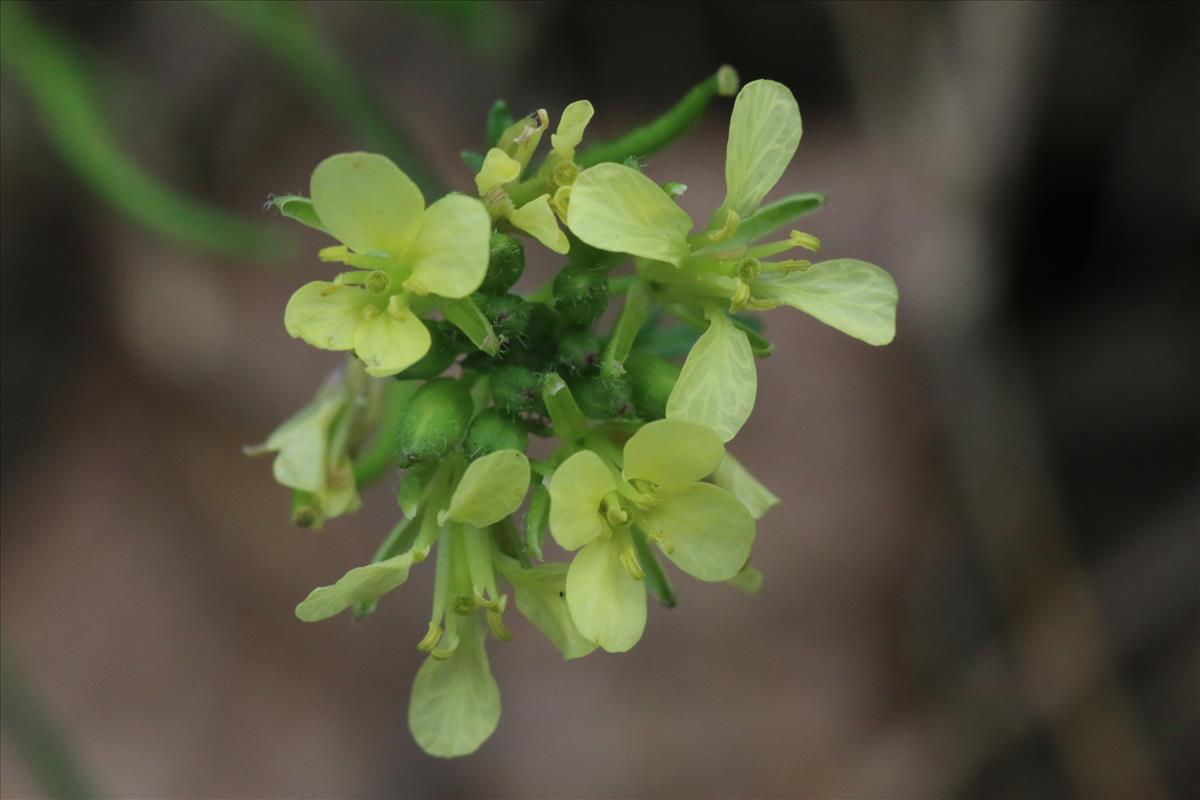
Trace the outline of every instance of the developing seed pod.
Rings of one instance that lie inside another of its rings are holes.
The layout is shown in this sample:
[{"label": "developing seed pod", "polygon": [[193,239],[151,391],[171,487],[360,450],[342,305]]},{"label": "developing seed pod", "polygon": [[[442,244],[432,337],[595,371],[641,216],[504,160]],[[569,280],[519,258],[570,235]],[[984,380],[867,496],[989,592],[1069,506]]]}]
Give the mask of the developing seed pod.
[{"label": "developing seed pod", "polygon": [[429,332],[431,340],[430,348],[426,355],[394,377],[399,380],[431,379],[440,375],[453,363],[455,358],[467,349],[463,346],[466,337],[457,336],[457,328],[442,320],[432,320],[425,323]]},{"label": "developing seed pod", "polygon": [[426,383],[414,395],[398,424],[398,460],[401,467],[406,468],[440,459],[458,444],[465,434],[473,411],[471,396],[458,380],[447,378],[439,378]]},{"label": "developing seed pod", "polygon": [[587,373],[593,371],[598,364],[601,356],[601,344],[597,335],[589,329],[573,329],[565,332],[559,340],[557,353],[559,362],[573,372],[578,373]]},{"label": "developing seed pod", "polygon": [[574,266],[567,266],[555,277],[553,285],[556,309],[566,320],[582,327],[591,327],[606,310],[608,302],[608,275],[602,271]]},{"label": "developing seed pod", "polygon": [[634,353],[630,355],[624,364],[631,390],[633,403],[639,417],[648,421],[665,418],[667,401],[681,372],[680,366],[666,359]]},{"label": "developing seed pod", "polygon": [[528,439],[527,431],[516,420],[493,407],[484,411],[475,417],[469,428],[464,446],[469,459],[475,459],[502,450],[510,449],[524,452]]},{"label": "developing seed pod", "polygon": [[497,295],[475,294],[474,300],[484,314],[489,320],[495,333],[503,344],[524,341],[533,305],[514,294],[501,294]]},{"label": "developing seed pod", "polygon": [[489,294],[498,294],[508,291],[522,275],[525,264],[523,246],[519,240],[505,233],[492,232],[490,242],[490,254],[488,268],[479,291]]},{"label": "developing seed pod", "polygon": [[519,366],[502,366],[491,372],[491,389],[493,401],[497,408],[510,416],[514,416],[526,412],[545,413],[540,394],[541,382],[538,376],[533,370]]},{"label": "developing seed pod", "polygon": [[580,408],[589,418],[602,421],[618,418],[629,418],[635,415],[629,383],[624,377],[611,377],[601,375],[583,378],[571,384],[571,389]]}]

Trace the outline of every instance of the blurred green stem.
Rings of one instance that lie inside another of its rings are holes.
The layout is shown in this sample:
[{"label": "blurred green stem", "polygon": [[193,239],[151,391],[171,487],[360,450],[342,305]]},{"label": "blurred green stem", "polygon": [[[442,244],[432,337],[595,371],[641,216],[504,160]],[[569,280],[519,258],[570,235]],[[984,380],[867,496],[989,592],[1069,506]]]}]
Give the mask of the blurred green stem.
[{"label": "blurred green stem", "polygon": [[50,797],[77,800],[97,796],[85,778],[59,727],[54,722],[36,695],[32,686],[9,658],[6,650],[0,653],[0,694],[3,698],[0,714],[7,737],[17,751],[23,754],[30,773],[40,782]]},{"label": "blurred green stem", "polygon": [[738,82],[737,72],[731,67],[725,64],[708,78],[694,87],[676,104],[651,122],[630,131],[614,140],[594,144],[581,152],[577,160],[581,166],[587,167],[604,162],[620,162],[631,157],[642,157],[658,151],[681,137],[695,125],[714,97],[718,95],[730,96],[737,92]]},{"label": "blurred green stem", "polygon": [[101,107],[88,76],[87,67],[66,41],[40,23],[23,2],[7,0],[0,2],[0,58],[8,75],[27,92],[43,124],[47,137],[80,179],[107,202],[143,226],[172,241],[212,253],[256,260],[277,260],[289,254],[286,240],[263,226],[249,222],[175,192],[144,171],[122,149],[105,124]]},{"label": "blurred green stem", "polygon": [[417,381],[403,381],[389,380],[386,388],[379,420],[374,437],[356,454],[353,464],[356,485],[360,489],[376,481],[397,464],[397,453],[396,429],[409,401],[421,383]]},{"label": "blurred green stem", "polygon": [[365,146],[389,156],[412,178],[427,196],[439,194],[444,190],[441,184],[426,168],[425,162],[407,134],[402,131],[323,37],[308,15],[306,4],[263,0],[208,0],[207,6],[251,41],[274,55],[292,78],[315,98],[330,118],[347,125]]}]

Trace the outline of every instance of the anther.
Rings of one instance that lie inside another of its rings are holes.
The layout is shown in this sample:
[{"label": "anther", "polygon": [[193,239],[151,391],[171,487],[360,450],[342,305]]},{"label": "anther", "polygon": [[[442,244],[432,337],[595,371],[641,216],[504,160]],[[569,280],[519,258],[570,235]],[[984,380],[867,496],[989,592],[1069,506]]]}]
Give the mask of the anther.
[{"label": "anther", "polygon": [[724,241],[732,237],[740,224],[740,216],[732,209],[726,209],[721,228],[706,234],[711,241],[717,242]]},{"label": "anther", "polygon": [[635,580],[644,580],[644,573],[638,561],[636,552],[631,545],[623,549],[619,557],[622,564],[629,575]]},{"label": "anther", "polygon": [[511,632],[507,629],[502,620],[501,614],[495,611],[488,610],[486,616],[489,627],[496,638],[502,641],[506,641],[511,640],[512,636]]},{"label": "anther", "polygon": [[443,634],[441,627],[436,623],[431,620],[426,634],[418,644],[417,649],[422,652],[430,652],[436,647]]}]

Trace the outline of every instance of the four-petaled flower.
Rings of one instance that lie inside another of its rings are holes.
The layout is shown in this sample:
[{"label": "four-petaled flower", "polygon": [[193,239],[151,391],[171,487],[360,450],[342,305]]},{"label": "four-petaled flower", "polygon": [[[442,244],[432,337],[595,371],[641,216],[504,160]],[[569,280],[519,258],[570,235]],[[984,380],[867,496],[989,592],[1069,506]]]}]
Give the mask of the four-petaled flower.
[{"label": "four-petaled flower", "polygon": [[449,194],[427,208],[419,188],[385,156],[365,153],[335,154],[317,166],[311,178],[311,197],[314,210],[324,228],[343,244],[320,251],[322,260],[339,261],[358,269],[340,274],[333,282],[314,280],[293,293],[284,314],[287,332],[321,349],[354,351],[374,377],[396,374],[426,355],[432,339],[419,317],[433,296],[452,299],[465,298],[478,288],[487,272],[491,219],[480,201],[460,194]]},{"label": "four-petaled flower", "polygon": [[654,543],[683,571],[706,582],[731,579],[746,562],[755,534],[754,517],[732,493],[701,480],[715,472],[725,456],[723,443],[711,430],[685,421],[661,420],[646,424],[625,443],[620,466],[589,449],[576,452],[554,471],[550,484],[550,530],[556,541],[567,550],[578,550],[568,570],[565,587],[567,604],[579,633],[609,652],[626,652],[640,639],[646,622],[646,595],[634,539],[635,531]]},{"label": "four-petaled flower", "polygon": [[654,285],[664,300],[690,306],[695,319],[708,318],[709,326],[689,355],[668,405],[668,417],[688,420],[711,427],[725,442],[733,438],[749,416],[755,400],[756,380],[752,349],[746,334],[725,311],[763,310],[789,304],[850,335],[877,346],[891,342],[895,332],[896,285],[887,272],[872,264],[852,259],[837,259],[814,264],[806,260],[765,260],[795,248],[819,249],[817,237],[795,231],[785,240],[755,246],[754,241],[795,217],[781,204],[760,209],[761,202],[782,176],[799,144],[803,125],[796,102],[788,88],[774,81],[755,80],[739,91],[731,118],[725,164],[726,196],[702,234],[690,236],[694,223],[663,188],[634,168],[607,162],[582,171],[571,188],[568,222],[571,231],[590,246],[637,256],[640,276]]}]

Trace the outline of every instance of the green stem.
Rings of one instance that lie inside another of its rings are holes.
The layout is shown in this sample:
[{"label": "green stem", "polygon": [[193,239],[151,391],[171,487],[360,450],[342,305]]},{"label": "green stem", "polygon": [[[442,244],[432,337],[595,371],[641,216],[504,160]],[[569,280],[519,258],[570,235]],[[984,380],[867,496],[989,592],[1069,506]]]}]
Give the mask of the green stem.
[{"label": "green stem", "polygon": [[663,606],[670,608],[676,607],[677,597],[657,557],[645,536],[637,528],[632,528],[631,532],[640,565],[644,574],[644,579],[647,587],[656,597]]},{"label": "green stem", "polygon": [[391,380],[386,388],[380,416],[375,435],[356,455],[353,464],[354,475],[357,487],[361,489],[377,480],[396,464],[396,442],[395,431],[404,412],[420,384],[415,381],[399,381]]},{"label": "green stem", "polygon": [[620,162],[630,157],[641,157],[656,152],[684,135],[696,124],[714,97],[718,95],[731,96],[736,92],[738,81],[736,73],[731,66],[726,65],[719,68],[715,73],[693,88],[676,104],[654,120],[613,140],[592,145],[578,155],[577,160],[581,166],[586,167],[605,162]]},{"label": "green stem", "polygon": [[278,261],[290,255],[287,240],[267,227],[247,221],[176,192],[146,172],[124,152],[104,120],[103,105],[95,92],[88,67],[65,39],[42,25],[23,2],[8,0],[0,3],[0,54],[7,72],[29,95],[48,139],[79,179],[106,202],[142,226],[170,241],[222,256],[263,261]]},{"label": "green stem", "polygon": [[623,363],[628,357],[636,336],[648,319],[652,308],[652,302],[648,285],[642,281],[634,281],[629,287],[623,307],[613,329],[603,355],[601,368],[605,375],[618,376],[624,373]]},{"label": "green stem", "polygon": [[23,754],[30,774],[40,782],[49,797],[77,800],[98,796],[85,778],[63,734],[37,696],[33,687],[10,659],[6,651],[0,657],[0,693],[4,697],[0,713],[7,740],[12,742],[15,751]]}]

